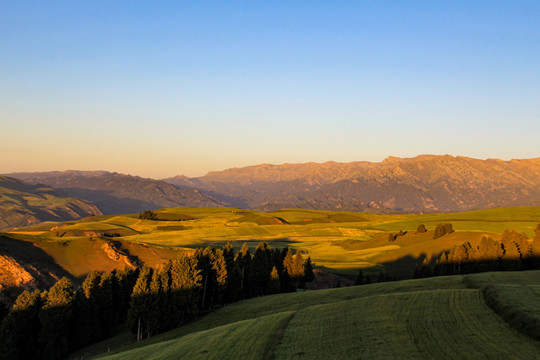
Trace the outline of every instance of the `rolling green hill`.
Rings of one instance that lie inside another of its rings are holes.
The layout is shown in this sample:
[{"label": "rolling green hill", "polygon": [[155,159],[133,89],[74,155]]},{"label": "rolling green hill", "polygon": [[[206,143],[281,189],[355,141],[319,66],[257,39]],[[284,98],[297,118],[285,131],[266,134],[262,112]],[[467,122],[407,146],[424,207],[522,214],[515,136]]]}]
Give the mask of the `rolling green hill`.
[{"label": "rolling green hill", "polygon": [[[491,359],[495,358],[531,359],[540,357],[540,343],[531,338],[540,333],[538,329],[528,333],[519,333],[520,318],[511,325],[506,321],[484,301],[483,290],[487,286],[503,286],[511,281],[514,287],[512,295],[504,294],[507,308],[530,312],[535,320],[540,320],[535,297],[520,296],[540,287],[540,271],[511,273],[491,273],[463,276],[455,276],[367,285],[345,288],[274,295],[239,302],[215,311],[190,324],[147,340],[119,350],[103,359],[173,359],[186,357],[192,359],[340,359],[359,358],[382,359],[398,358],[403,359],[434,358]],[[105,342],[73,355],[78,357],[85,352],[97,351],[112,344]]]},{"label": "rolling green hill", "polygon": [[[267,241],[271,247],[287,246],[306,251],[319,268],[354,277],[360,268],[366,269],[368,274],[375,276],[383,269],[390,275],[400,278],[412,278],[415,266],[425,258],[434,261],[442,252],[451,250],[454,246],[465,243],[478,244],[485,235],[498,240],[505,229],[515,229],[532,237],[535,229],[540,220],[540,207],[517,207],[447,214],[398,214],[392,215],[296,209],[286,209],[268,213],[232,208],[172,208],[157,210],[158,220],[140,220],[138,214],[90,217],[75,222],[51,223],[35,225],[12,233],[28,238],[58,240],[71,237],[75,239],[93,236],[112,235],[126,243],[175,248],[182,250],[210,246],[222,247],[229,240],[237,250],[246,242],[253,250],[260,241]],[[433,233],[437,224],[451,222],[455,232],[433,240]],[[406,234],[388,242],[388,232],[396,233],[401,230]],[[422,234],[415,234],[418,224],[425,224],[428,231]],[[165,220],[178,218],[182,221]]]},{"label": "rolling green hill", "polygon": [[144,263],[155,268],[159,268],[171,258],[176,256],[185,251],[181,249],[174,249],[162,247],[150,246],[97,236],[51,238],[18,234],[0,234],[0,299],[9,303],[24,289],[38,288],[47,289],[55,283],[60,277],[67,276],[75,285],[79,284],[86,275],[94,270],[109,271],[126,267],[136,267]]},{"label": "rolling green hill", "polygon": [[[539,344],[530,338],[536,336],[539,312],[536,300],[540,285],[540,271],[431,278],[319,291],[310,291],[261,297],[228,305],[201,318],[197,321],[139,344],[113,356],[117,358],[164,358],[178,357],[199,358],[346,358],[355,357],[380,358],[454,358],[503,357],[536,358]],[[379,214],[298,209],[285,209],[268,213],[234,208],[167,208],[154,211],[153,220],[141,219],[138,214],[93,216],[74,221],[42,223],[11,231],[2,237],[3,261],[15,265],[0,275],[16,287],[17,275],[26,273],[38,280],[30,270],[33,265],[43,277],[56,278],[65,274],[76,282],[92,270],[105,270],[145,263],[157,268],[170,258],[196,248],[210,246],[220,247],[230,241],[237,250],[246,242],[252,250],[259,241],[267,241],[272,248],[288,246],[308,254],[319,270],[355,277],[359,269],[374,279],[380,272],[399,278],[411,278],[415,268],[424,258],[432,263],[443,253],[465,244],[473,249],[479,246],[484,236],[501,240],[503,230],[513,228],[532,237],[540,216],[539,207],[517,207],[448,214]],[[124,327],[118,336],[73,355],[77,358],[131,341],[130,332]],[[434,228],[440,223],[451,223],[456,231],[434,239]],[[415,233],[419,224],[425,224],[427,232]],[[401,235],[390,241],[388,235],[399,231]],[[536,243],[530,238],[527,243],[534,247]]]},{"label": "rolling green hill", "polygon": [[28,184],[13,178],[0,176],[0,229],[14,227],[22,227],[45,221],[61,221],[78,219],[82,217],[94,215],[101,215],[101,211],[92,203],[87,201],[68,196],[54,189],[44,186]]}]

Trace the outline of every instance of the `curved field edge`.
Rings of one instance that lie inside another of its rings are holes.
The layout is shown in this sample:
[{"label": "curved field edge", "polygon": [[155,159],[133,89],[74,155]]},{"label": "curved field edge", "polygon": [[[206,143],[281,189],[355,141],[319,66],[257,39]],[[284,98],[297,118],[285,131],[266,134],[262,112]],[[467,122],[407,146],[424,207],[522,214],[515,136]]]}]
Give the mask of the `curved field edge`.
[{"label": "curved field edge", "polygon": [[[302,347],[298,342],[290,341],[291,331],[304,313],[316,312],[312,320],[305,320],[306,325],[299,327],[310,331],[321,326],[308,324],[319,316],[323,319],[325,310],[316,309],[336,308],[330,314],[330,320],[321,320],[322,326],[337,320],[338,324],[328,335],[330,340],[339,343],[342,336],[337,336],[340,330],[350,325],[339,324],[340,317],[346,322],[354,318],[359,310],[350,310],[359,302],[363,305],[359,308],[370,309],[370,303],[379,304],[377,308],[370,310],[380,312],[379,323],[369,319],[369,312],[361,314],[361,319],[368,319],[373,325],[369,328],[376,332],[377,326],[381,326],[382,334],[392,323],[383,324],[386,319],[404,314],[417,306],[405,323],[424,322],[424,331],[434,328],[447,327],[447,323],[454,324],[455,331],[435,336],[447,339],[450,347],[456,342],[452,339],[466,333],[471,339],[460,338],[459,342],[467,342],[488,330],[478,327],[480,323],[485,323],[494,329],[493,338],[497,339],[504,332],[504,339],[513,339],[516,348],[498,349],[504,354],[511,354],[514,358],[523,354],[535,354],[531,358],[539,357],[538,343],[515,331],[485,304],[479,288],[467,289],[473,282],[481,287],[487,283],[495,283],[499,277],[501,282],[528,283],[537,283],[540,279],[540,271],[513,273],[493,273],[423,279],[359,286],[354,287],[273,295],[239,302],[215,311],[190,324],[143,342],[120,349],[118,355],[129,353],[134,357],[140,350],[143,357],[161,356],[160,348],[161,344],[181,342],[197,333],[206,333],[216,328],[230,325],[248,320],[261,321],[265,317],[286,313],[296,313],[284,331],[283,340],[275,344],[279,331],[279,327],[270,342],[264,346],[275,347],[275,358],[303,358],[302,353],[310,354],[303,350],[296,350]],[[411,352],[426,357],[433,357],[422,347],[435,345],[423,345],[417,335],[419,330],[415,330],[403,339],[404,345],[414,343],[417,349]],[[379,342],[387,347],[399,338],[394,336],[385,340],[382,338],[369,340],[375,344]],[[316,344],[326,342],[326,335],[311,335]],[[447,319],[448,315],[441,315],[441,319],[433,315],[453,311],[459,314]],[[214,348],[203,337],[200,347]],[[366,357],[379,357],[368,347],[366,351],[371,351]],[[353,347],[354,341],[345,342],[344,348]],[[471,325],[467,325],[467,317],[476,319]],[[423,304],[431,310],[423,310],[416,304]],[[529,349],[524,352],[516,350],[522,347]],[[287,350],[287,346],[294,347],[294,352]],[[485,350],[493,356],[495,350]],[[155,352],[147,352],[150,345]],[[205,353],[204,359],[214,355]],[[382,299],[391,296],[394,300]],[[470,309],[471,304],[476,304],[474,309]],[[331,354],[326,354],[326,358],[331,358]],[[443,300],[445,296],[452,300]],[[400,309],[397,313],[391,309]],[[467,326],[473,326],[467,332]],[[427,301],[432,296],[435,300]],[[220,353],[219,358],[226,358]],[[421,312],[425,317],[418,316]],[[218,353],[222,350],[217,348]],[[368,333],[366,339],[370,338]]]},{"label": "curved field edge", "polygon": [[438,290],[382,295],[310,307],[296,313],[286,328],[282,342],[275,351],[275,359],[346,359],[355,358],[378,359],[408,359],[431,358],[445,359],[468,358],[473,359],[516,358],[531,359],[540,356],[540,348],[538,343],[514,331],[485,305],[480,291],[473,289],[452,290]]},{"label": "curved field edge", "polygon": [[487,285],[482,290],[486,304],[515,328],[524,334],[536,340],[540,340],[540,309],[538,301],[540,297],[540,286],[506,285],[499,285]]},{"label": "curved field edge", "polygon": [[269,350],[275,335],[289,320],[293,312],[283,312],[254,319],[244,320],[221,326],[209,330],[193,333],[176,340],[170,340],[106,357],[111,360],[132,359],[178,359],[182,358],[195,359],[264,359]]},{"label": "curved field edge", "polygon": [[441,278],[418,279],[387,283],[380,283],[368,285],[312,291],[303,291],[292,293],[279,294],[255,298],[234,303],[213,311],[193,322],[143,341],[126,345],[126,334],[121,334],[114,338],[108,339],[76,352],[68,358],[73,359],[80,359],[82,355],[86,358],[92,354],[99,354],[112,350],[111,354],[127,351],[170,340],[175,340],[187,335],[244,320],[253,319],[282,312],[301,310],[310,306],[370,296],[392,292],[403,292],[427,290],[436,288],[451,289],[464,289],[463,275]]},{"label": "curved field edge", "polygon": [[536,340],[540,340],[540,301],[540,271],[521,271],[519,272],[489,273],[468,275],[464,279],[464,283],[469,287],[481,289],[486,303],[491,309],[516,329],[522,333]]},{"label": "curved field edge", "polygon": [[[485,304],[480,289],[443,289],[381,294],[307,307],[297,311],[288,311],[241,321],[186,335],[180,338],[161,342],[119,353],[105,358],[110,359],[173,359],[186,357],[192,359],[237,359],[241,358],[274,359],[331,359],[364,358],[376,359],[399,358],[403,359],[430,358],[452,359],[456,358],[487,359],[501,358],[531,359],[540,356],[540,348],[538,343],[512,329]],[[277,337],[279,342],[277,346],[273,345]]]}]

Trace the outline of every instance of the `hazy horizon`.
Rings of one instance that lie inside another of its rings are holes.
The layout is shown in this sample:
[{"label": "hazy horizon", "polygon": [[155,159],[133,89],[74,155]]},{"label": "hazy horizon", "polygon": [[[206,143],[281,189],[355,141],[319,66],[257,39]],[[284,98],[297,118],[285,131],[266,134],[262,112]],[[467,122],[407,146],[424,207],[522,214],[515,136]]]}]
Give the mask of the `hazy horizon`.
[{"label": "hazy horizon", "polygon": [[320,162],[381,161],[388,156],[413,157],[422,154],[448,154],[479,158],[519,159],[540,157],[540,101],[540,25],[540,4],[535,2],[472,3],[467,1],[418,2],[410,3],[351,2],[345,3],[279,2],[179,4],[175,2],[146,3],[137,1],[106,3],[6,3],[0,15],[0,115],[2,130],[0,172],[102,169],[152,178],[163,178],[178,175],[201,176],[210,171],[260,164]]},{"label": "hazy horizon", "polygon": [[241,168],[263,165],[279,166],[282,165],[295,165],[312,163],[317,164],[322,164],[330,162],[339,163],[367,162],[376,163],[382,162],[391,157],[398,158],[407,159],[425,156],[446,156],[472,158],[479,160],[486,160],[493,159],[505,161],[518,160],[535,159],[540,157],[520,158],[513,158],[503,159],[494,157],[478,158],[462,155],[440,154],[420,154],[410,157],[404,157],[389,155],[378,161],[372,161],[360,159],[348,161],[337,161],[333,160],[321,161],[294,162],[272,163],[264,163],[248,164],[240,166],[234,166],[223,168],[210,169],[203,173],[192,175],[181,173],[171,174],[164,176],[155,176],[129,171],[124,172],[116,169],[94,168],[60,168],[36,170],[12,171],[0,171],[0,174],[6,174],[40,172],[52,172],[81,171],[96,172],[103,171],[113,173],[117,173],[159,180],[161,179],[170,178],[177,176],[185,176],[191,178],[201,177],[211,172],[217,172],[230,169]]}]

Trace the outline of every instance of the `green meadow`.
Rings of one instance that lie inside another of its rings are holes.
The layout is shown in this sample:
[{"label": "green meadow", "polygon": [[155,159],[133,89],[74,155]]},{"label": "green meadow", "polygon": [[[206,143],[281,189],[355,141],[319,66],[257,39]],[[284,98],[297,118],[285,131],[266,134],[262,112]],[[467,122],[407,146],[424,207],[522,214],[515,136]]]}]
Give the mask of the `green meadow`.
[{"label": "green meadow", "polygon": [[[535,339],[540,338],[540,310],[537,299],[540,294],[540,270],[514,273],[490,273],[409,280],[333,289],[280,294],[245,300],[219,308],[186,325],[135,344],[128,327],[117,329],[117,335],[74,354],[72,358],[80,358],[110,350],[109,359],[168,359],[172,358],[215,359],[252,358],[256,359],[441,358],[531,359],[540,357],[539,343]],[[540,207],[517,207],[448,214],[383,214],[287,209],[268,213],[234,208],[199,209],[195,208],[176,208],[155,210],[155,220],[140,219],[138,214],[88,217],[80,220],[60,223],[44,223],[11,232],[10,237],[32,242],[52,257],[57,263],[76,277],[81,277],[99,265],[105,272],[119,266],[103,250],[111,240],[119,243],[126,252],[157,268],[169,258],[199,247],[218,246],[231,242],[237,251],[245,242],[253,251],[261,240],[276,248],[288,246],[310,256],[316,268],[354,278],[360,269],[373,278],[383,269],[391,275],[411,277],[416,264],[423,259],[433,260],[456,245],[467,242],[474,246],[486,235],[498,240],[505,229],[514,229],[531,237],[540,219]],[[433,240],[435,226],[442,223],[451,223],[455,231]],[[429,231],[417,234],[416,228],[423,223]],[[400,232],[404,234],[391,241],[388,234]]]},{"label": "green meadow", "polygon": [[[485,235],[498,238],[505,229],[514,229],[531,237],[540,219],[540,207],[515,207],[446,214],[379,214],[298,209],[285,209],[268,213],[234,208],[176,208],[156,210],[157,220],[141,220],[137,214],[89,217],[81,220],[56,224],[46,223],[23,229],[15,234],[27,236],[42,241],[63,241],[88,236],[108,234],[127,243],[140,244],[164,249],[188,251],[197,247],[216,246],[220,247],[230,241],[237,250],[246,242],[253,250],[260,241],[267,241],[271,247],[288,246],[308,254],[319,268],[353,277],[361,267],[375,274],[384,266],[397,274],[403,266],[400,259],[411,258],[420,261],[424,258],[432,259],[457,244],[479,241]],[[455,232],[433,241],[433,231],[438,223],[452,223]],[[388,242],[388,233],[403,231],[405,235],[392,242]],[[424,234],[414,234],[419,224],[424,224],[429,231]]]},{"label": "green meadow", "polygon": [[[512,281],[514,288],[512,297],[505,293],[508,308],[532,312],[533,319],[540,320],[536,298],[521,295],[530,293],[530,288],[540,288],[540,270],[514,273],[492,273],[411,280],[315,291],[302,291],[290,294],[280,294],[242,301],[214,311],[192,323],[142,342],[118,350],[103,359],[235,359],[239,358],[268,359],[341,359],[358,358],[381,359],[399,358],[416,359],[420,358],[521,359],[532,359],[540,357],[540,343],[532,339],[535,334],[519,332],[519,322],[511,325],[484,301],[483,291],[486,286],[501,286]],[[92,346],[91,350],[98,351],[111,344],[103,343]]]}]

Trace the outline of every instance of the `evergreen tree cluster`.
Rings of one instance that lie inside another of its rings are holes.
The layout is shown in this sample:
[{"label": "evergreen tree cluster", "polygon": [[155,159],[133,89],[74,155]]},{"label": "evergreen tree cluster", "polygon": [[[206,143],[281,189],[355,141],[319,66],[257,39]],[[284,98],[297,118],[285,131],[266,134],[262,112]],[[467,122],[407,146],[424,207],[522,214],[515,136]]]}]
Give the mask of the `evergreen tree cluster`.
[{"label": "evergreen tree cluster", "polygon": [[145,211],[139,214],[139,219],[146,220],[156,220],[158,219],[157,215],[154,211],[148,210]]},{"label": "evergreen tree cluster", "polygon": [[399,232],[395,234],[391,233],[388,234],[388,241],[392,242],[393,241],[394,241],[399,237],[403,236],[408,232],[406,231],[400,230]]},{"label": "evergreen tree cluster", "polygon": [[424,277],[444,275],[452,275],[472,273],[492,271],[510,271],[536,269],[540,269],[540,223],[536,229],[534,238],[530,240],[526,233],[520,233],[515,230],[506,230],[503,232],[500,240],[496,240],[490,237],[485,236],[481,239],[480,243],[474,246],[469,242],[454,246],[450,251],[444,252],[436,262],[432,269],[425,260],[421,266],[417,266],[415,273],[415,277]]},{"label": "evergreen tree cluster", "polygon": [[444,223],[446,224],[438,224],[435,229],[433,239],[437,239],[447,234],[454,232],[452,224],[448,223]]},{"label": "evergreen tree cluster", "polygon": [[61,359],[71,352],[111,336],[112,329],[128,320],[138,341],[172,329],[196,318],[199,313],[209,311],[216,306],[255,296],[293,291],[314,280],[313,265],[310,258],[305,259],[300,249],[294,254],[290,248],[272,249],[264,242],[260,242],[252,256],[246,243],[236,255],[230,242],[220,249],[210,247],[196,250],[193,256],[184,255],[170,260],[159,271],[147,266],[137,269],[128,268],[107,273],[95,271],[89,274],[78,289],[74,289],[68,278],[62,278],[47,291],[24,291],[16,300],[8,314],[5,308],[0,307],[0,359]]},{"label": "evergreen tree cluster", "polygon": [[198,310],[199,293],[201,286],[201,272],[196,258],[184,255],[178,258],[172,259],[159,271],[146,266],[142,268],[133,289],[129,306],[128,316],[130,321],[133,333],[137,335],[137,341],[177,327],[187,321],[196,317]]},{"label": "evergreen tree cluster", "polygon": [[129,300],[134,282],[137,276],[136,270],[126,269],[109,273],[93,272],[87,276],[82,285],[76,291],[68,279],[64,277],[58,281],[47,291],[23,291],[17,299],[0,326],[0,359],[60,359],[65,357],[68,353],[110,336],[113,327],[125,321],[127,313],[126,305]]},{"label": "evergreen tree cluster", "polygon": [[416,232],[417,234],[422,233],[428,232],[427,231],[427,229],[424,224],[419,224],[421,225],[418,225]]}]

